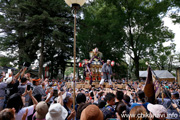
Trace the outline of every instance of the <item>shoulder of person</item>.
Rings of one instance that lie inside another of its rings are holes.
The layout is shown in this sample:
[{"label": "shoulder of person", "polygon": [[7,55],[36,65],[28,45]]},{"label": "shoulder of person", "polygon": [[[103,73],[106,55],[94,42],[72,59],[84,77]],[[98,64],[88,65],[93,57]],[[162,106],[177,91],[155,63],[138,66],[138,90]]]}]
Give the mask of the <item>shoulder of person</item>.
[{"label": "shoulder of person", "polygon": [[140,104],[136,103],[132,103],[130,109],[131,109],[136,106]]},{"label": "shoulder of person", "polygon": [[32,106],[25,107],[21,109],[22,113],[24,114],[28,108],[28,115],[26,116],[32,115],[34,111],[35,107],[34,105],[30,105]]},{"label": "shoulder of person", "polygon": [[138,105],[138,103],[132,103],[132,105],[130,106]]},{"label": "shoulder of person", "polygon": [[1,88],[9,86],[8,85],[8,84],[4,82],[1,82],[0,85]]},{"label": "shoulder of person", "polygon": [[104,63],[103,66],[106,66],[108,64]]},{"label": "shoulder of person", "polygon": [[147,104],[148,106],[149,102],[147,102],[143,104]]}]

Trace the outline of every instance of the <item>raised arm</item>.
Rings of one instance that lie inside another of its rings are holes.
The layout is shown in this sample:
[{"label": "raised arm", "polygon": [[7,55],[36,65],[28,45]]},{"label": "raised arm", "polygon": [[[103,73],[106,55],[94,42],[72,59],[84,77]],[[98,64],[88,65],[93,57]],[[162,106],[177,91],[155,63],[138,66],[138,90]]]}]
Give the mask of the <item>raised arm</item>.
[{"label": "raised arm", "polygon": [[45,101],[47,104],[53,96],[53,90],[51,90],[50,95]]},{"label": "raised arm", "polygon": [[22,68],[14,77],[16,81],[17,80],[23,70]]},{"label": "raised arm", "polygon": [[60,90],[58,93],[58,98],[57,102],[61,104],[63,106],[64,105],[63,102],[62,92]]},{"label": "raised arm", "polygon": [[32,100],[33,104],[36,105],[39,103],[37,101],[32,94],[32,90],[30,90],[28,91],[27,92]]},{"label": "raised arm", "polygon": [[25,67],[21,73],[21,78],[24,77],[25,72],[27,69],[27,67]]}]

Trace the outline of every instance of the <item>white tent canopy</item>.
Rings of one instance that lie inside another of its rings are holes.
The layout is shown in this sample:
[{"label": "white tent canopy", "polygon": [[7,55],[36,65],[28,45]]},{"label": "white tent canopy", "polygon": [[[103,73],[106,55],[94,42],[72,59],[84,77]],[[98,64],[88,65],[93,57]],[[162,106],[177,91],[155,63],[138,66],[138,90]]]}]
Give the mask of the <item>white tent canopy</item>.
[{"label": "white tent canopy", "polygon": [[[154,71],[158,78],[175,78],[169,71],[165,70],[156,70]],[[147,77],[147,71],[139,71],[139,77]],[[152,74],[153,74],[153,73],[152,72]]]}]

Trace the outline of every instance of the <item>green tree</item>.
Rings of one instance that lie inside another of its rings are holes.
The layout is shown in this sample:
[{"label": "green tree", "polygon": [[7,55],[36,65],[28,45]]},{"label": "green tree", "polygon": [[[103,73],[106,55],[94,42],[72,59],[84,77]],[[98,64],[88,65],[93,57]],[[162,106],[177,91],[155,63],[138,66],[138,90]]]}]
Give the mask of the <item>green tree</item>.
[{"label": "green tree", "polygon": [[[73,18],[70,14],[70,9],[65,5],[64,1],[54,0],[48,1],[50,0],[42,0],[38,1],[30,0],[25,1],[21,0],[13,0],[9,1],[3,0],[0,3],[1,4],[0,9],[3,14],[1,16],[0,27],[6,35],[2,38],[1,43],[7,48],[13,48],[18,51],[19,59],[19,64],[22,64],[23,61],[29,61],[31,62],[38,58],[36,52],[39,51],[38,54],[40,54],[39,61],[39,77],[42,75],[44,62],[49,62],[45,61],[44,55],[50,53],[50,52],[45,49],[53,49],[54,51],[53,55],[58,54],[60,50],[62,54],[67,54],[66,56],[70,55],[69,46],[71,46],[72,40],[70,39],[72,36],[72,22]],[[57,68],[59,68],[59,65],[64,65],[61,61],[61,63],[57,62]],[[58,58],[53,61],[57,61],[62,58]],[[48,55],[45,57],[51,57],[52,60],[52,56]],[[48,45],[53,46],[48,48]]]},{"label": "green tree", "polygon": [[148,52],[160,46],[164,42],[171,40],[174,36],[172,32],[168,30],[168,28],[163,25],[163,22],[160,16],[161,15],[165,12],[166,12],[169,6],[169,3],[165,1],[158,2],[154,0],[150,1],[139,0],[137,1],[129,0],[131,1],[122,1],[121,3],[124,9],[124,16],[126,19],[125,27],[124,28],[126,33],[124,37],[125,41],[125,46],[127,49],[127,54],[133,59],[135,66],[135,72],[136,78],[139,78],[139,60],[143,58],[150,53]]},{"label": "green tree", "polygon": [[158,47],[160,48],[156,49],[150,51],[150,55],[149,60],[151,64],[153,64],[156,69],[163,70],[167,69],[167,70],[171,72],[173,68],[173,62],[175,59],[175,46],[177,46],[173,43],[171,43],[170,46],[162,47],[164,46],[160,46]]},{"label": "green tree", "polygon": [[175,24],[179,24],[180,22],[180,14],[179,16],[180,10],[180,1],[176,0],[171,0],[172,4],[172,7],[173,9],[170,16],[171,16],[172,19]]},{"label": "green tree", "polygon": [[1,11],[0,19],[0,23],[1,33],[4,33],[0,40],[1,50],[3,50],[8,51],[6,50],[17,51],[18,53],[18,63],[21,67],[23,63],[23,62],[28,61],[28,62],[32,62],[36,57],[36,51],[37,47],[35,46],[31,46],[31,44],[35,43],[37,46],[37,42],[32,40],[34,38],[29,34],[27,34],[27,30],[25,25],[26,21],[26,15],[25,11],[22,10],[22,7],[25,2],[26,1],[19,0],[21,1],[15,0],[8,1],[4,0],[1,0],[0,3],[0,13]]},{"label": "green tree", "polygon": [[124,43],[122,39],[123,33],[120,28],[122,28],[124,24],[118,24],[121,17],[117,15],[119,11],[117,10],[115,6],[108,4],[106,4],[104,0],[95,0],[95,1],[88,4],[84,7],[83,8],[83,18],[82,20],[77,23],[79,23],[78,25],[79,29],[77,37],[77,46],[80,50],[80,54],[78,56],[82,59],[88,59],[89,57],[89,52],[96,47],[98,48],[100,52],[102,52],[103,56],[102,60],[106,61],[108,59],[114,60],[118,65],[113,66],[113,72],[115,72],[116,76],[123,77],[127,75],[127,64],[123,61],[124,57],[124,53],[125,49],[124,50],[123,43]]},{"label": "green tree", "polygon": [[175,59],[179,62],[180,62],[180,53],[178,53],[175,55]]},{"label": "green tree", "polygon": [[9,63],[14,60],[15,60],[15,58],[8,56],[9,57],[2,56],[4,57],[0,57],[0,66],[7,67],[11,67],[13,66]]},{"label": "green tree", "polygon": [[[162,19],[163,15],[165,14],[168,9],[170,5],[170,1],[164,0],[160,1],[152,0],[151,1],[147,0],[115,0],[112,1],[108,0],[96,0],[84,9],[84,17],[83,22],[80,28],[82,32],[79,32],[79,37],[82,46],[85,46],[79,48],[83,51],[86,51],[93,47],[97,47],[101,46],[100,49],[104,54],[105,58],[110,57],[115,58],[115,55],[119,59],[121,59],[123,54],[128,54],[134,62],[135,68],[135,73],[137,80],[139,77],[139,61],[149,54],[150,50],[157,48],[165,42],[169,41],[173,39],[174,35],[168,28],[164,26]],[[83,52],[86,53],[88,52]]]}]

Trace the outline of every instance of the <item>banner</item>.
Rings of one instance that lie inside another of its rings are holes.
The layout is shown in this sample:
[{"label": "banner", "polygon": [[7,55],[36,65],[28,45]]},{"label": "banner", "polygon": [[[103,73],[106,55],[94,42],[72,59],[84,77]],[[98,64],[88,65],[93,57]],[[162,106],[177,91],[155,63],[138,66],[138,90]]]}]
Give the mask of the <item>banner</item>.
[{"label": "banner", "polygon": [[144,90],[144,92],[147,98],[147,102],[149,102],[153,104],[155,103],[155,93],[153,81],[151,69],[148,65],[148,72],[145,85]]},{"label": "banner", "polygon": [[153,76],[153,80],[155,93],[155,98],[157,98],[161,91],[160,83],[159,82],[158,78],[154,77],[154,74]]}]

